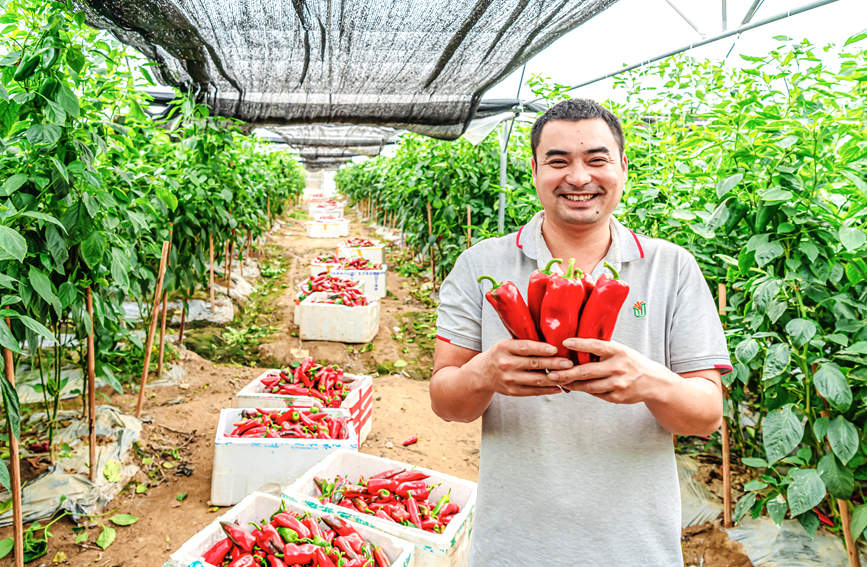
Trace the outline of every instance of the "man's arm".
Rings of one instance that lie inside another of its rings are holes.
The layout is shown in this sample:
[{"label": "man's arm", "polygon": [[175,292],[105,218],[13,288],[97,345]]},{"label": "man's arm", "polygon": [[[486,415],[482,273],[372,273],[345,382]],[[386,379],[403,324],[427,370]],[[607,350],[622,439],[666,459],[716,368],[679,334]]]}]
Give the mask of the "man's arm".
[{"label": "man's arm", "polygon": [[573,364],[568,360],[551,356],[556,353],[556,348],[541,342],[505,339],[482,353],[438,340],[435,347],[434,360],[434,370],[430,384],[431,407],[435,414],[447,421],[471,422],[480,417],[488,407],[495,393],[514,396],[547,395],[561,393],[560,387],[552,383],[545,373],[537,370],[570,368]]},{"label": "man's arm", "polygon": [[722,417],[722,392],[719,370],[710,369],[688,372],[678,375],[660,363],[651,360],[635,350],[613,341],[574,338],[564,341],[564,345],[574,350],[592,353],[600,357],[600,361],[581,365],[568,370],[552,373],[549,378],[570,390],[585,392],[612,403],[633,404],[643,401],[662,427],[673,434],[684,435],[708,435],[720,428]]}]

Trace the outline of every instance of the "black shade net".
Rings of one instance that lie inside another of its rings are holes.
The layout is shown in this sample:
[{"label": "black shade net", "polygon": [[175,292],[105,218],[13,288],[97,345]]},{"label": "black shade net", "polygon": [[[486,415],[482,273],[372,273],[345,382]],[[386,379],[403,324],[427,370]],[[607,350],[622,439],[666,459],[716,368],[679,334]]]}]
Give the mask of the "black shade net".
[{"label": "black shade net", "polygon": [[110,30],[122,41],[135,47],[157,64],[157,77],[166,84],[192,91],[216,113],[264,126],[319,123],[384,125],[445,139],[459,137],[478,108],[481,94],[559,37],[613,4],[614,0],[379,0],[76,0],[92,25]]}]

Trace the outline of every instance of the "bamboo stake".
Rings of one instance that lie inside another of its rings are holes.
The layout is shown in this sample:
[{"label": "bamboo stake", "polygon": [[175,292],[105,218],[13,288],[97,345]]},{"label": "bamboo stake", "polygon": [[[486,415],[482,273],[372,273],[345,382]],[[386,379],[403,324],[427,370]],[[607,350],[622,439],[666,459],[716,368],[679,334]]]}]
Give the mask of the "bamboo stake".
[{"label": "bamboo stake", "polygon": [[140,417],[143,405],[145,388],[149,369],[150,359],[156,327],[159,305],[159,301],[161,296],[163,281],[168,256],[169,242],[164,240],[162,248],[162,252],[152,312],[151,320],[147,337],[142,374],[136,412],[136,417]]},{"label": "bamboo stake", "polygon": [[[7,424],[9,425],[10,473],[13,515],[14,553],[15,567],[24,567],[23,550],[24,534],[22,514],[21,481],[18,440],[13,434],[10,422],[7,415]],[[6,378],[14,388],[15,380],[12,352],[4,347],[3,352]],[[6,322],[11,327],[8,316]]]},{"label": "bamboo stake", "polygon": [[163,369],[165,345],[165,339],[167,307],[167,291],[163,291],[161,306],[161,317],[160,330],[159,349],[157,375],[157,379],[161,378]]},{"label": "bamboo stake", "polygon": [[[724,414],[721,429],[723,472],[723,495],[724,505],[723,510],[724,528],[732,528],[731,486],[730,443],[728,425]],[[721,282],[718,286],[718,312],[720,317],[724,317],[726,312],[726,285]],[[723,385],[723,391],[725,398],[729,397],[727,391]]]},{"label": "bamboo stake", "polygon": [[471,207],[468,203],[466,207],[467,213],[467,248],[471,248]]},{"label": "bamboo stake", "polygon": [[182,310],[179,331],[178,341],[177,345],[183,345],[183,336],[185,327],[186,309],[186,302],[182,301]]},{"label": "bamboo stake", "polygon": [[850,567],[861,567],[860,558],[858,554],[856,546],[851,533],[851,519],[848,501],[837,499],[837,503],[841,517],[842,529],[843,530],[847,553]]},{"label": "bamboo stake", "polygon": [[87,338],[87,368],[88,416],[89,438],[89,474],[91,482],[96,482],[97,476],[96,447],[95,418],[95,345],[93,325],[94,325],[93,316],[92,291],[89,286],[86,291],[86,305],[89,318],[91,325],[91,331]]},{"label": "bamboo stake", "polygon": [[231,267],[233,252],[234,245],[234,241],[230,240],[228,247],[227,277],[227,297],[231,289]]},{"label": "bamboo stake", "polygon": [[[431,262],[432,282],[432,288],[436,290],[436,276],[435,267],[434,252],[433,243],[431,242],[429,246]],[[433,235],[432,228],[432,218],[431,205],[430,201],[427,201],[427,211],[428,229],[429,237]]]},{"label": "bamboo stake", "polygon": [[209,256],[210,260],[209,267],[209,289],[210,303],[211,309],[213,309],[215,300],[214,281],[215,280],[214,273],[214,248],[213,235],[209,233]]}]

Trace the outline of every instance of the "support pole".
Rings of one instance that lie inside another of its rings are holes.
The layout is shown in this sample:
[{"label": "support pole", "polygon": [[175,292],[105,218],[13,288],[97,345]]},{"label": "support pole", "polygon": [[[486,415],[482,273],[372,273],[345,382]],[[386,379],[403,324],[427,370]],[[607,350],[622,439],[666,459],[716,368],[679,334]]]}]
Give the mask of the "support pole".
[{"label": "support pole", "polygon": [[181,301],[182,309],[179,330],[178,345],[183,345],[183,336],[185,328],[186,308],[186,301]]},{"label": "support pole", "polygon": [[96,443],[95,422],[96,418],[95,409],[95,350],[94,329],[92,295],[92,291],[89,286],[86,291],[86,306],[91,326],[91,331],[87,338],[87,380],[88,408],[89,452],[89,477],[92,482],[96,482],[97,476]]},{"label": "support pole", "polygon": [[[724,527],[728,528],[732,527],[731,486],[730,445],[728,425],[724,414],[723,416],[721,431],[722,449],[723,485],[723,498],[724,504],[723,509]],[[720,317],[724,317],[726,312],[726,285],[721,282],[718,286],[718,312]],[[724,397],[728,397],[727,390],[723,387]]]},{"label": "support pole", "polygon": [[467,248],[471,248],[471,207],[468,203],[466,207],[467,215]]},{"label": "support pole", "polygon": [[861,567],[860,559],[857,548],[852,536],[851,529],[851,519],[848,501],[840,499],[836,500],[839,509],[847,553],[850,567]]},{"label": "support pole", "polygon": [[[10,456],[10,475],[13,513],[14,555],[15,567],[24,567],[23,550],[24,534],[22,514],[21,481],[18,440],[13,434],[11,423],[7,416]],[[6,378],[14,388],[15,378],[12,352],[4,347],[3,354]],[[5,322],[11,327],[8,317]]]},{"label": "support pole", "polygon": [[214,246],[213,235],[209,233],[209,260],[210,258],[209,267],[209,295],[211,308],[213,311],[215,299],[214,282],[215,278],[214,273]]},{"label": "support pole", "polygon": [[169,242],[164,240],[162,248],[161,260],[158,274],[158,278],[152,310],[151,320],[148,333],[144,355],[144,361],[136,412],[136,417],[141,417],[148,372],[156,327],[159,305],[159,301],[161,297],[163,281],[168,256]]},{"label": "support pole", "polygon": [[502,122],[500,126],[500,143],[501,141],[500,154],[499,181],[500,187],[498,217],[498,234],[503,236],[505,228],[505,216],[506,198],[505,191],[507,175],[507,156],[508,136],[506,128],[506,123]]},{"label": "support pole", "polygon": [[157,377],[158,381],[161,378],[163,369],[165,346],[166,318],[167,320],[167,291],[163,291],[161,306],[161,316],[158,360]]},{"label": "support pole", "polygon": [[429,238],[429,244],[430,256],[432,279],[432,285],[433,289],[436,289],[436,273],[435,268],[434,245],[430,238],[433,234],[432,227],[432,217],[431,204],[428,200],[426,205],[427,209],[428,230]]}]

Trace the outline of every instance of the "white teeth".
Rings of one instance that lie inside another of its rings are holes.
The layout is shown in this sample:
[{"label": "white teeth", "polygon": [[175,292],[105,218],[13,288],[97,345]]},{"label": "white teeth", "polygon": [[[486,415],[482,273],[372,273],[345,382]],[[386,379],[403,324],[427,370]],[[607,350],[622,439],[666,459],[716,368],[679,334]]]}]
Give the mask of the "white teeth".
[{"label": "white teeth", "polygon": [[563,196],[569,200],[576,201],[587,201],[596,196],[594,195],[565,195]]}]

